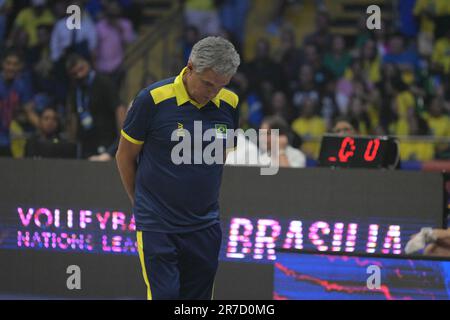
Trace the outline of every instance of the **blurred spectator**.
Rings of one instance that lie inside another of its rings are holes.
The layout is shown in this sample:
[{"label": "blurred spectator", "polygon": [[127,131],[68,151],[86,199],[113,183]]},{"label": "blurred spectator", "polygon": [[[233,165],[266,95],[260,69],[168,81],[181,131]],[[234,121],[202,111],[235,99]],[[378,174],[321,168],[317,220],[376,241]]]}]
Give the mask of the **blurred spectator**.
[{"label": "blurred spectator", "polygon": [[446,25],[441,23],[441,19],[449,19],[447,17],[450,13],[450,4],[448,0],[417,0],[414,9],[413,14],[420,19],[420,25],[418,39],[418,49],[419,53],[425,56],[429,56],[432,54],[433,46],[433,41],[441,36],[441,30],[447,30]]},{"label": "blurred spectator", "polygon": [[336,96],[336,81],[334,77],[330,77],[326,83],[324,88],[321,94],[319,104],[320,108],[319,112],[325,122],[327,129],[331,128],[332,120],[339,114],[339,110],[337,105]]},{"label": "blurred spectator", "polygon": [[372,133],[372,128],[368,114],[367,101],[362,97],[356,95],[351,97],[349,108],[348,117],[352,119],[356,123],[355,129],[362,135],[367,135]]},{"label": "blurred spectator", "polygon": [[122,10],[123,14],[123,16],[130,20],[132,24],[132,28],[135,30],[139,30],[142,22],[142,9],[144,4],[146,0],[117,0]]},{"label": "blurred spectator", "polygon": [[389,125],[394,119],[393,110],[391,106],[393,98],[395,94],[394,87],[394,79],[398,72],[395,66],[391,64],[385,64],[381,66],[381,80],[376,84],[378,93],[379,92],[380,102],[381,108],[379,121],[383,128],[387,129]]},{"label": "blurred spectator", "polygon": [[411,37],[416,37],[418,32],[418,27],[413,11],[416,4],[418,0],[402,0],[397,3],[398,17],[399,30],[404,36]]},{"label": "blurred spectator", "polygon": [[[442,97],[434,97],[431,101],[429,112],[425,113],[424,116],[430,129],[430,133],[435,137],[440,138],[446,138],[450,137],[450,120],[449,116],[444,113],[444,109],[445,101]],[[435,147],[436,156],[437,155],[448,150],[449,144],[447,143],[438,143]]]},{"label": "blurred spectator", "polygon": [[351,63],[351,59],[350,55],[346,50],[345,41],[343,37],[339,35],[335,35],[333,38],[331,52],[324,55],[324,62],[323,60],[324,67],[328,69],[334,76],[338,78],[342,77],[346,69]]},{"label": "blurred spectator", "polygon": [[266,91],[271,93],[281,85],[281,70],[279,64],[272,60],[270,53],[270,44],[268,40],[261,38],[256,42],[255,58],[245,65],[246,75],[248,79],[250,87],[250,90],[255,92],[260,96],[264,96]]},{"label": "blurred spectator", "polygon": [[297,71],[300,65],[300,50],[296,47],[295,34],[292,29],[286,29],[281,33],[280,44],[279,49],[274,51],[275,62],[279,63],[281,67],[284,82],[288,82],[295,81],[297,76]]},{"label": "blurred spectator", "polygon": [[335,119],[334,122],[331,132],[338,135],[343,136],[350,136],[358,134],[357,130],[355,129],[357,125],[353,119],[352,121],[349,117],[340,116]]},{"label": "blurred spectator", "polygon": [[446,31],[446,36],[437,40],[435,45],[432,56],[432,61],[434,65],[434,69],[441,74],[450,75],[450,29]]},{"label": "blurred spectator", "polygon": [[323,87],[330,78],[333,78],[329,71],[323,66],[322,59],[318,51],[317,47],[313,44],[306,44],[303,48],[301,58],[301,65],[305,64],[310,66],[313,68],[314,76],[314,82],[322,89]]},{"label": "blurred spectator", "polygon": [[381,19],[381,27],[382,28],[373,30],[374,39],[377,46],[378,54],[382,57],[384,57],[387,53],[389,51],[389,47],[388,36],[390,33],[390,27],[386,21],[385,19]]},{"label": "blurred spectator", "polygon": [[14,22],[14,27],[10,35],[9,40],[10,46],[13,42],[13,39],[17,37],[17,33],[22,30],[26,33],[28,41],[27,46],[31,47],[36,45],[38,41],[38,26],[43,25],[53,25],[55,19],[51,10],[46,7],[46,0],[31,0],[31,7],[27,7],[20,11]]},{"label": "blurred spectator", "polygon": [[103,1],[101,0],[86,0],[85,3],[84,7],[85,9],[93,20],[97,21],[100,17],[101,13],[103,9]]},{"label": "blurred spectator", "polygon": [[379,82],[381,78],[381,71],[380,73],[381,65],[381,58],[377,50],[375,40],[369,39],[363,45],[360,50],[359,56],[362,63],[362,67],[365,78],[367,80],[373,85]]},{"label": "blurred spectator", "polygon": [[185,19],[186,25],[192,25],[196,27],[200,31],[201,37],[208,35],[217,35],[220,30],[220,22],[216,6],[214,0],[186,0],[185,5]]},{"label": "blurred spectator", "polygon": [[359,50],[362,46],[363,47],[368,40],[373,38],[373,34],[367,27],[367,17],[363,15],[359,18],[358,23],[358,30],[356,35],[355,44],[355,48]]},{"label": "blurred spectator", "polygon": [[25,152],[26,157],[40,158],[42,157],[49,158],[47,157],[58,158],[74,158],[76,155],[76,145],[68,143],[60,135],[60,120],[57,111],[51,107],[45,107],[40,115],[39,120],[38,132],[29,138],[26,143]]},{"label": "blurred spectator", "polygon": [[30,69],[32,74],[33,86],[35,89],[36,93],[45,93],[52,96],[54,94],[58,101],[62,101],[64,97],[62,96],[58,96],[58,91],[54,89],[57,85],[57,81],[54,74],[54,65],[50,55],[50,47],[51,27],[44,25],[38,27],[38,41],[36,45],[27,50],[27,65]]},{"label": "blurred spectator", "polygon": [[[95,61],[95,51],[97,47],[97,38],[95,25],[86,11],[82,9],[81,25],[79,29],[68,29],[66,25],[66,17],[59,19],[56,23],[52,31],[50,47],[51,58],[53,62],[55,76],[58,80],[55,90],[58,96],[65,100],[67,96],[69,79],[66,72],[66,61],[69,55],[75,53],[81,55],[90,62]],[[72,3],[76,5],[81,5],[81,1],[79,0]]]},{"label": "blurred spectator", "polygon": [[50,47],[51,27],[46,25],[42,25],[38,27],[38,43],[34,46],[28,49],[26,57],[27,67],[30,71],[31,79],[34,92],[34,99],[33,97],[34,109],[29,111],[29,116],[31,121],[35,127],[38,127],[39,119],[38,114],[41,113],[44,108],[50,104],[54,105],[60,113],[64,110],[63,106],[65,103],[65,95],[61,88],[61,83],[57,78],[55,72],[54,64],[50,56]]},{"label": "blurred spectator", "polygon": [[290,123],[293,121],[294,116],[294,112],[292,107],[289,102],[288,98],[284,92],[282,91],[276,91],[272,96],[272,100],[270,105],[270,109],[268,114],[279,117]]},{"label": "blurred spectator", "polygon": [[264,116],[264,108],[262,100],[255,92],[249,92],[243,100],[242,99],[241,108],[242,119],[241,121],[245,119],[247,122],[242,124],[247,127],[258,129]]},{"label": "blurred spectator", "polygon": [[67,18],[67,12],[66,12],[69,5],[71,5],[68,0],[63,0],[59,1],[52,1],[52,10],[55,17],[55,22],[56,22],[62,18],[65,17]]},{"label": "blurred spectator", "polygon": [[252,128],[257,129],[259,128],[265,112],[262,99],[257,93],[250,88],[248,79],[243,71],[238,71],[232,79],[229,86],[240,98],[240,127],[245,128]]},{"label": "blurred spectator", "polygon": [[0,155],[4,156],[21,155],[21,149],[20,141],[18,148],[15,148],[10,133],[13,128],[16,133],[22,133],[22,124],[27,124],[27,111],[32,110],[32,90],[31,83],[25,78],[21,72],[23,67],[23,57],[17,51],[9,50],[5,54],[2,60],[2,71],[0,77]]},{"label": "blurred spectator", "polygon": [[117,90],[111,80],[106,77],[95,72],[91,67],[88,61],[80,55],[73,54],[68,58],[67,65],[67,71],[73,81],[73,85],[69,94],[68,111],[68,132],[70,137],[74,140],[80,142],[82,150],[82,157],[85,158],[98,153],[104,153],[113,144],[122,125],[126,112],[126,108],[120,103]]},{"label": "blurred spectator", "polygon": [[7,29],[7,20],[12,8],[12,1],[10,0],[0,0],[0,44],[3,44]]},{"label": "blurred spectator", "polygon": [[[81,24],[80,29],[75,29],[71,30],[66,27],[66,16],[57,21],[54,27],[51,38],[51,56],[53,61],[59,63],[64,70],[65,59],[72,53],[80,54],[91,61],[95,61],[95,51],[97,47],[97,35],[95,25],[86,11],[82,10]],[[79,0],[74,2],[75,5],[82,5]]]},{"label": "blurred spectator", "polygon": [[315,103],[319,101],[320,93],[314,80],[314,71],[311,65],[304,64],[300,67],[299,72],[299,80],[296,85],[292,89],[292,98],[293,106],[297,109],[297,113],[302,111],[301,108],[304,103],[305,99],[313,100]]},{"label": "blurred spectator", "polygon": [[363,68],[363,61],[360,59],[354,59],[351,64],[350,68],[346,70],[345,77],[339,80],[337,94],[337,101],[339,109],[343,115],[348,114],[348,110],[354,98],[358,99],[357,103],[364,101],[364,113],[369,119],[368,123],[364,120],[368,126],[367,130],[362,133],[367,134],[378,127],[379,123],[380,103],[380,99],[379,92],[375,88],[374,84],[368,80],[368,75],[369,71]]},{"label": "blurred spectator", "polygon": [[319,150],[320,144],[319,138],[326,132],[326,126],[325,122],[321,117],[317,115],[317,100],[308,97],[303,100],[300,110],[301,110],[300,117],[293,121],[292,126],[292,130],[302,138],[305,142],[302,144],[301,149],[308,157],[313,158],[317,158]]},{"label": "blurred spectator", "polygon": [[296,5],[300,3],[300,0],[280,0],[272,2],[273,6],[271,10],[272,14],[269,20],[270,21],[266,28],[267,32],[273,35],[278,35],[281,27],[282,29],[284,22],[284,17],[286,12],[291,5]]},{"label": "blurred spectator", "polygon": [[405,83],[399,74],[394,76],[392,83],[393,89],[393,98],[395,102],[396,108],[396,114],[400,117],[404,117],[409,114],[410,110],[414,110],[416,106],[416,102],[414,97],[409,88]]},{"label": "blurred spectator", "polygon": [[[293,167],[302,168],[306,166],[306,156],[299,150],[294,148],[289,144],[292,137],[288,123],[282,118],[278,116],[270,116],[263,119],[260,130],[261,129],[265,131],[261,131],[260,151],[268,157],[270,157],[278,155],[278,163],[280,167]],[[278,151],[274,152],[272,144],[272,141],[275,137],[270,130],[278,129]]]},{"label": "blurred spectator", "polygon": [[308,35],[304,38],[304,44],[308,44],[310,43],[315,45],[318,49],[321,54],[325,53],[329,47],[332,42],[332,35],[330,31],[330,17],[327,11],[316,11],[315,25],[316,24],[314,32]]},{"label": "blurred spectator", "polygon": [[240,48],[244,42],[245,31],[245,27],[247,15],[250,5],[250,0],[221,0],[219,8],[219,14],[222,27],[232,33],[237,40]]},{"label": "blurred spectator", "polygon": [[397,65],[402,73],[402,78],[407,84],[411,84],[414,80],[414,72],[418,69],[419,65],[419,58],[417,54],[413,48],[406,48],[406,41],[404,37],[399,33],[395,33],[390,37],[389,42],[389,51],[383,58],[383,63],[391,63]]},{"label": "blurred spectator", "polygon": [[183,52],[184,62],[186,63],[188,62],[191,51],[194,44],[200,40],[200,35],[198,30],[197,27],[191,25],[186,27],[184,31],[183,46]]},{"label": "blurred spectator", "polygon": [[131,22],[127,19],[120,17],[120,7],[116,1],[113,1],[106,4],[105,17],[98,22],[96,27],[98,43],[96,54],[96,70],[110,77],[118,86],[121,78],[119,69],[122,63],[125,53],[126,46],[134,40],[135,36],[133,31]]},{"label": "blurred spectator", "polygon": [[400,140],[400,157],[403,161],[407,160],[424,161],[432,160],[434,156],[434,147],[432,142],[421,139],[421,136],[425,136],[430,134],[429,128],[426,121],[412,108],[408,109],[406,114],[399,113],[398,101],[394,100],[392,104],[395,114],[397,114],[397,120],[390,124],[390,133],[394,135],[404,138]]}]

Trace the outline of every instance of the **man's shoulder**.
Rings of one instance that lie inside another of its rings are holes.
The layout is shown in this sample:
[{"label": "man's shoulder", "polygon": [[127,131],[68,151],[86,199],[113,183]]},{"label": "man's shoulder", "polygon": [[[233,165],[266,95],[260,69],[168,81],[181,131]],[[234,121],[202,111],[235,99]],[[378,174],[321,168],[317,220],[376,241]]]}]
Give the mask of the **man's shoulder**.
[{"label": "man's shoulder", "polygon": [[174,83],[175,77],[171,77],[163,80],[158,81],[150,85],[142,90],[145,94],[152,98],[154,103],[158,104],[168,99],[175,97]]},{"label": "man's shoulder", "polygon": [[237,94],[229,89],[225,88],[224,88],[219,91],[218,96],[219,100],[224,102],[228,105],[234,109],[236,109],[238,105],[239,101],[239,98]]},{"label": "man's shoulder", "polygon": [[139,99],[141,101],[150,102],[155,105],[172,97],[175,97],[175,93],[173,88],[173,84],[175,77],[164,79],[165,80],[158,81],[142,89],[136,96],[135,100]]}]

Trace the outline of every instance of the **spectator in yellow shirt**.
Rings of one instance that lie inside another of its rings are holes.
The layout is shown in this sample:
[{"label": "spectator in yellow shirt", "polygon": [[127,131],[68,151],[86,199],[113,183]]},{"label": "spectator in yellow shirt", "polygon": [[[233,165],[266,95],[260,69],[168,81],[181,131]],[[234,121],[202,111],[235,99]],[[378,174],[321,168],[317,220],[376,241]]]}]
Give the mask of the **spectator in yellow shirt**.
[{"label": "spectator in yellow shirt", "polygon": [[394,99],[393,103],[393,107],[397,113],[398,119],[389,126],[390,133],[399,137],[400,151],[400,158],[403,160],[428,161],[434,159],[434,146],[432,142],[425,139],[421,139],[420,136],[429,135],[429,128],[427,123],[413,108],[409,108],[406,115],[399,115],[398,110],[397,103]]},{"label": "spectator in yellow shirt", "polygon": [[446,33],[446,37],[441,38],[436,41],[433,52],[432,58],[433,68],[438,72],[448,75],[450,74],[450,28]]},{"label": "spectator in yellow shirt", "polygon": [[301,110],[300,117],[293,121],[292,126],[292,130],[302,138],[304,142],[301,147],[301,149],[308,157],[313,158],[317,158],[319,152],[320,144],[320,139],[326,131],[326,124],[323,118],[319,117],[317,114],[317,100],[308,97],[303,100],[302,105],[300,109]]},{"label": "spectator in yellow shirt", "polygon": [[360,51],[360,57],[362,61],[362,67],[370,83],[374,84],[379,82],[381,78],[381,71],[380,73],[381,65],[381,58],[378,52],[375,41],[370,38],[363,46]]},{"label": "spectator in yellow shirt", "polygon": [[446,0],[417,0],[413,11],[414,15],[420,19],[420,30],[418,38],[418,44],[419,52],[423,55],[428,56],[432,54],[433,43],[436,25],[435,21],[437,17],[441,17],[450,14],[450,1]]},{"label": "spectator in yellow shirt", "polygon": [[34,47],[38,42],[38,26],[43,25],[47,25],[52,26],[55,21],[54,15],[50,9],[46,7],[46,0],[31,0],[31,7],[27,7],[21,10],[15,20],[13,30],[9,39],[10,45],[16,36],[19,31],[22,30],[27,34],[28,38],[28,47]]},{"label": "spectator in yellow shirt", "polygon": [[[441,97],[437,97],[432,100],[430,105],[429,112],[424,115],[430,129],[430,133],[435,137],[441,138],[450,137],[450,117],[444,114],[444,108],[445,100]],[[436,143],[435,148],[436,154],[445,151],[449,148],[449,143]]]}]

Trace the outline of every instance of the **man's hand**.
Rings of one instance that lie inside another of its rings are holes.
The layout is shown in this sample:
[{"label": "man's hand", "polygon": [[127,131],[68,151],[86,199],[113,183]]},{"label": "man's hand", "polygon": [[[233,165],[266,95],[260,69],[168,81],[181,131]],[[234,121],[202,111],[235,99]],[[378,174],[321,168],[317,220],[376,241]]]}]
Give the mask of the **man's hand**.
[{"label": "man's hand", "polygon": [[135,177],[137,166],[137,158],[143,146],[142,144],[136,144],[132,143],[121,136],[120,139],[118,149],[116,155],[116,161],[120,176],[125,189],[128,195],[133,206],[134,206],[135,186]]},{"label": "man's hand", "polygon": [[102,153],[102,154],[90,156],[88,159],[89,161],[93,161],[104,162],[112,160],[112,158],[110,154],[108,153]]}]

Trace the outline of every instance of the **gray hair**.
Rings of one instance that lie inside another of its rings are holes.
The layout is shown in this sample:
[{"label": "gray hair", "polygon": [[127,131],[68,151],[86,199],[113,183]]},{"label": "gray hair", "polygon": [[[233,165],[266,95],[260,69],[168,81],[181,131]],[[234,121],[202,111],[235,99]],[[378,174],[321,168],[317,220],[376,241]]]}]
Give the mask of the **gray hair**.
[{"label": "gray hair", "polygon": [[226,76],[232,76],[236,73],[237,69],[240,64],[240,58],[232,43],[222,37],[210,36],[198,41],[193,47],[189,59],[192,63],[196,72],[202,72],[206,69],[210,68],[218,74]]}]

